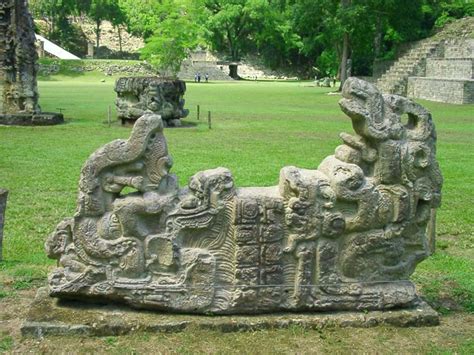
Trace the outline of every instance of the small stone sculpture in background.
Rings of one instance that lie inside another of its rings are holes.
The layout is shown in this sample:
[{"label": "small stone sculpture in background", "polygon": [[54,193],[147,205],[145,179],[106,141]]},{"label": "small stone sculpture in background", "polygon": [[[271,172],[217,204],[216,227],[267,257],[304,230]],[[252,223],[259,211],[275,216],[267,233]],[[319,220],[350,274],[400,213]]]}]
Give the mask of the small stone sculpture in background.
[{"label": "small stone sculpture in background", "polygon": [[37,74],[38,68],[38,56],[35,41],[34,25],[25,0],[3,0],[0,4],[0,124],[21,125],[50,125],[64,122],[63,115],[54,113],[42,113],[38,104]]},{"label": "small stone sculpture in background", "polygon": [[317,86],[322,87],[331,87],[331,78],[329,77],[325,77],[320,79],[317,81]]},{"label": "small stone sculpture in background", "polygon": [[116,105],[118,113],[118,118],[122,120],[122,124],[129,123],[133,123],[139,118],[149,111],[161,116],[165,126],[175,127],[181,125],[181,119],[187,116],[189,111],[183,108],[185,101],[183,97],[186,90],[186,86],[185,82],[177,79],[170,79],[155,77],[123,77],[116,80],[115,90],[117,93]]},{"label": "small stone sculpture in background", "polygon": [[5,217],[6,207],[8,194],[8,190],[2,189],[0,187],[0,261],[4,260],[3,259],[3,232]]},{"label": "small stone sculpture in background", "polygon": [[[436,134],[430,113],[421,106],[403,97],[381,94],[374,85],[351,77],[345,82],[340,107],[351,118],[355,134],[341,133],[342,144],[314,170],[286,167],[281,170],[279,186],[260,188],[236,188],[230,170],[220,168],[199,172],[190,179],[187,188],[180,189],[176,177],[170,173],[172,162],[163,133],[163,122],[157,114],[146,114],[137,121],[128,140],[117,140],[102,147],[90,157],[82,168],[76,214],[60,223],[46,243],[47,256],[58,260],[59,267],[49,276],[49,293],[55,297],[124,302],[135,307],[179,312],[224,314],[299,311],[383,309],[414,306],[418,300],[414,285],[408,280],[417,264],[431,254],[428,233],[433,233],[435,210],[440,205],[442,178],[436,159]],[[401,122],[404,115],[408,115],[408,123]]]}]

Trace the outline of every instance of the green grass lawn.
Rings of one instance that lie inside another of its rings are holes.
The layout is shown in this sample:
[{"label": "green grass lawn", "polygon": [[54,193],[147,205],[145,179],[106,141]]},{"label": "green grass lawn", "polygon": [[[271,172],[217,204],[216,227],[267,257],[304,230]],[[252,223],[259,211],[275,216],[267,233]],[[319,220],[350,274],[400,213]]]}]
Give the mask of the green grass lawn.
[{"label": "green grass lawn", "polygon": [[[185,185],[189,177],[200,170],[223,166],[232,170],[237,186],[268,186],[277,184],[280,169],[287,165],[309,168],[316,168],[324,157],[333,153],[339,142],[338,134],[343,131],[352,132],[350,120],[340,111],[337,103],[340,97],[336,95],[327,95],[328,89],[311,87],[311,83],[267,82],[213,82],[206,84],[189,83],[186,95],[186,106],[190,111],[187,128],[165,130],[170,152],[174,159],[173,171],[179,176],[181,185]],[[43,111],[56,111],[63,108],[68,124],[51,127],[0,127],[0,186],[10,190],[4,234],[4,261],[0,266],[0,297],[14,297],[15,291],[44,283],[45,277],[53,262],[47,259],[43,251],[43,242],[63,217],[72,216],[75,206],[78,177],[82,165],[91,153],[105,143],[117,138],[127,138],[131,130],[115,123],[109,128],[107,124],[107,108],[114,105],[115,94],[113,90],[114,78],[93,74],[74,76],[55,76],[40,82],[41,104]],[[440,311],[474,312],[474,105],[460,106],[420,101],[432,112],[438,133],[438,157],[445,180],[443,191],[443,204],[438,213],[438,252],[420,265],[413,277],[424,296]],[[212,111],[212,131],[207,128],[207,111]],[[201,121],[196,121],[196,107],[199,103],[201,110]]]}]

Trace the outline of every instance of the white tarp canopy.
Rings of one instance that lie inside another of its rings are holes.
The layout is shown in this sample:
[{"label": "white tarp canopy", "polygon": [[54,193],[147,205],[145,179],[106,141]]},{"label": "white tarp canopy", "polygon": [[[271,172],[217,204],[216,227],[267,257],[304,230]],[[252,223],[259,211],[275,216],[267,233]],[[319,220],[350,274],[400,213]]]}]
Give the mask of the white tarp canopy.
[{"label": "white tarp canopy", "polygon": [[43,42],[45,52],[46,52],[60,59],[71,60],[79,60],[80,58],[60,47],[42,36],[36,34],[36,39],[39,41]]}]

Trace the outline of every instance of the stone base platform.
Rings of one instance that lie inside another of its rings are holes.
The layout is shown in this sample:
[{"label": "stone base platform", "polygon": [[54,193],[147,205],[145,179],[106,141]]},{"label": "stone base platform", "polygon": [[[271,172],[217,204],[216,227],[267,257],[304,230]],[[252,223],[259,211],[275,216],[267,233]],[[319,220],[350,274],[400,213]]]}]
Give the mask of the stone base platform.
[{"label": "stone base platform", "polygon": [[59,124],[64,123],[64,119],[63,114],[57,113],[50,113],[43,112],[35,114],[22,113],[16,114],[0,114],[0,125],[8,125],[31,126],[46,126]]},{"label": "stone base platform", "polygon": [[470,104],[474,103],[474,79],[456,79],[448,78],[426,77],[410,77],[408,80],[407,97],[412,98],[423,99],[432,101],[456,104]]},{"label": "stone base platform", "polygon": [[178,332],[196,329],[205,329],[224,332],[249,331],[267,329],[287,328],[294,325],[312,329],[318,329],[340,327],[371,327],[383,325],[400,327],[423,326],[434,326],[439,324],[439,315],[427,304],[420,300],[416,307],[389,311],[304,313],[284,313],[267,315],[243,316],[202,316],[159,313],[146,311],[139,311],[116,305],[94,305],[75,302],[59,301],[50,297],[46,288],[40,288],[31,306],[26,319],[21,328],[22,335],[29,337],[41,337],[51,335],[110,336],[144,332]]}]

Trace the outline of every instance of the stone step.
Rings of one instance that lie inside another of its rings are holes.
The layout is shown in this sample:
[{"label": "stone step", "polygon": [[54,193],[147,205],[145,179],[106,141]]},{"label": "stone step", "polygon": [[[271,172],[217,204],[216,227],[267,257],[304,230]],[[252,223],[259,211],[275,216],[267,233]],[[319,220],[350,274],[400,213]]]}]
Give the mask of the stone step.
[{"label": "stone step", "polygon": [[411,49],[410,49],[381,76],[377,82],[377,86],[384,92],[395,94],[405,95],[408,78],[420,69],[420,65],[428,58],[429,58],[441,42],[437,41],[428,40],[415,43]]}]

